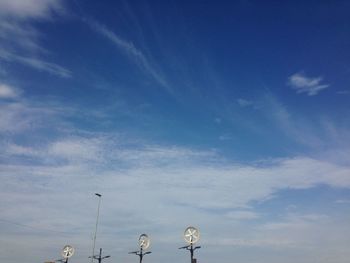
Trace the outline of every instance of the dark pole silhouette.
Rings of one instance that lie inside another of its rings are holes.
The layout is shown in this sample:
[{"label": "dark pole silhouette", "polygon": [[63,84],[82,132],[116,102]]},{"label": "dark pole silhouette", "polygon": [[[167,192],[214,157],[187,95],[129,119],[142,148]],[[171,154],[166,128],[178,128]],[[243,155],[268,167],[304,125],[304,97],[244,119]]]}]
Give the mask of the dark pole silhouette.
[{"label": "dark pole silhouette", "polygon": [[143,248],[141,246],[140,251],[129,252],[129,254],[134,254],[139,256],[139,263],[142,263],[143,257],[148,254],[152,253],[151,251],[145,252],[143,252]]},{"label": "dark pole silhouette", "polygon": [[[98,260],[98,263],[99,263],[103,262],[101,261],[107,258],[110,258],[110,255],[106,256],[103,256],[102,258],[102,248],[100,248],[100,250],[99,255],[94,255],[92,259],[94,259]],[[91,257],[92,256],[88,257],[91,258]]]},{"label": "dark pole silhouette", "polygon": [[190,251],[190,253],[191,263],[194,263],[194,252],[197,248],[198,249],[202,247],[200,246],[193,247],[193,246],[192,242],[191,244],[187,246],[181,247],[178,249],[185,249],[189,251]]}]

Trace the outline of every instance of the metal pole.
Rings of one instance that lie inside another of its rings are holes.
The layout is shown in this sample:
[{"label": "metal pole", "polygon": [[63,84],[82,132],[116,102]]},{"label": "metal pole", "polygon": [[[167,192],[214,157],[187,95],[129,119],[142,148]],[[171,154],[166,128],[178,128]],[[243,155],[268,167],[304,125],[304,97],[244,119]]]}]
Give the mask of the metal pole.
[{"label": "metal pole", "polygon": [[98,193],[95,193],[95,195],[99,197],[98,207],[97,212],[97,216],[96,220],[95,231],[93,241],[93,246],[91,259],[91,263],[93,263],[94,255],[95,251],[94,253],[95,247],[96,237],[98,225],[99,214],[100,206],[101,199],[102,195]]},{"label": "metal pole", "polygon": [[191,263],[193,263],[193,251],[194,253],[192,242],[190,247],[191,259]]},{"label": "metal pole", "polygon": [[100,248],[100,251],[98,261],[100,263],[102,262],[102,248]]}]

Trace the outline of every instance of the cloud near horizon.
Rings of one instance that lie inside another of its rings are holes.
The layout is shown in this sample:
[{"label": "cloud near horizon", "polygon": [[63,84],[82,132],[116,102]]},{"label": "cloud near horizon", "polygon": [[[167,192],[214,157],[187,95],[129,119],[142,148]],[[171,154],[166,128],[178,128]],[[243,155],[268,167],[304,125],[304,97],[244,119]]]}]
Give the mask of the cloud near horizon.
[{"label": "cloud near horizon", "polygon": [[[192,147],[173,144],[156,144],[114,132],[94,132],[82,130],[77,125],[67,124],[66,117],[75,116],[79,111],[47,102],[38,105],[31,100],[18,100],[1,104],[0,132],[3,136],[0,145],[3,150],[1,154],[0,175],[2,179],[0,198],[8,200],[0,205],[2,212],[0,228],[7,240],[17,240],[26,232],[32,233],[32,239],[39,245],[55,233],[59,247],[68,239],[80,249],[79,259],[83,260],[89,252],[91,243],[89,238],[94,224],[94,211],[93,192],[103,193],[103,217],[100,230],[100,241],[106,248],[117,241],[123,252],[129,248],[125,244],[132,243],[133,236],[146,231],[153,236],[156,250],[163,245],[176,246],[179,242],[177,233],[189,224],[197,225],[205,234],[201,243],[215,249],[220,246],[296,249],[302,250],[306,246],[327,246],[312,236],[318,233],[329,234],[332,228],[337,237],[341,235],[337,227],[345,224],[336,224],[338,216],[324,216],[321,210],[318,214],[296,210],[297,215],[292,215],[282,207],[279,212],[284,216],[270,218],[267,211],[259,211],[259,207],[277,198],[286,191],[313,190],[324,186],[334,189],[350,189],[350,165],[334,163],[331,159],[298,155],[246,163],[227,159],[218,150],[200,150]],[[39,259],[24,242],[16,242],[21,249],[33,257]],[[48,130],[57,135],[42,142],[40,134]],[[22,142],[15,139],[19,135],[25,136],[29,131],[31,140]],[[49,246],[45,255],[49,258],[54,248]],[[300,238],[306,231],[311,234],[310,238]],[[118,256],[119,250],[109,247],[110,251]],[[205,237],[215,233],[214,240]],[[9,249],[9,245],[2,244],[3,249]],[[240,238],[232,238],[232,233]]]},{"label": "cloud near horizon", "polygon": [[[175,147],[133,144],[129,141],[127,148],[119,138],[96,134],[90,137],[79,136],[63,138],[40,146],[27,146],[3,142],[4,151],[2,155],[2,160],[32,160],[35,164],[14,161],[8,164],[0,164],[2,183],[1,197],[9,201],[0,205],[3,212],[1,219],[36,227],[63,232],[70,232],[87,251],[89,246],[82,238],[91,232],[92,216],[87,212],[93,201],[86,203],[86,198],[96,191],[103,194],[103,216],[106,221],[101,221],[101,231],[109,238],[108,232],[113,233],[113,217],[118,224],[118,228],[133,233],[146,230],[156,236],[168,231],[172,232],[191,222],[199,226],[205,232],[217,231],[216,240],[228,240],[221,245],[256,246],[273,247],[277,244],[296,247],[299,239],[295,237],[269,235],[267,239],[258,236],[250,237],[243,233],[238,234],[242,237],[246,236],[246,240],[232,240],[222,228],[246,223],[247,220],[266,220],[265,216],[256,212],[253,204],[267,202],[285,190],[311,189],[326,185],[332,188],[350,189],[350,167],[340,166],[326,161],[301,156],[253,164],[230,163],[222,160],[217,153],[199,151],[181,147]],[[287,222],[275,220],[266,225],[260,232],[267,232],[273,229],[313,229],[319,220],[326,218],[303,215],[302,221],[289,218]],[[4,230],[4,234],[11,238],[18,235]],[[130,222],[130,218],[142,218],[142,222]],[[177,243],[176,235],[170,239],[170,243]],[[17,215],[18,210],[23,212],[20,220]],[[311,220],[315,223],[310,225],[304,220]],[[69,222],[64,226],[65,218],[69,218]],[[213,226],[212,220],[220,223]],[[50,215],[48,219],[43,213]],[[70,207],[65,205],[70,201]],[[41,198],[48,195],[48,199]]]}]

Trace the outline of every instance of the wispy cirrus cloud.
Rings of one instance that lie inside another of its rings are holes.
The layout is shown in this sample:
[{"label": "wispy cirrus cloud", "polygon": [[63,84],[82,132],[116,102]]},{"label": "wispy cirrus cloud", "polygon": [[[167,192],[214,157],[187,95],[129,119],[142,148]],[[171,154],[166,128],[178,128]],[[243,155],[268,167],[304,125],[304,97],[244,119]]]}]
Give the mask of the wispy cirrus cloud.
[{"label": "wispy cirrus cloud", "polygon": [[90,19],[85,21],[94,31],[102,35],[114,43],[115,46],[124,53],[128,55],[137,65],[141,70],[145,72],[149,75],[161,86],[171,93],[173,92],[169,84],[163,74],[158,70],[156,68],[145,55],[145,54],[132,43],[122,38],[112,31],[105,26],[97,22]]},{"label": "wispy cirrus cloud", "polygon": [[321,148],[329,149],[323,154],[333,152],[327,157],[333,160],[337,158],[338,160],[349,161],[342,149],[348,149],[349,147],[348,141],[350,137],[349,126],[346,124],[340,125],[335,121],[325,116],[319,115],[317,119],[312,120],[306,116],[298,115],[289,107],[273,94],[268,93],[259,101],[258,108],[264,118],[265,118],[278,129],[291,139],[300,144],[308,147],[311,150],[318,153]]},{"label": "wispy cirrus cloud", "polygon": [[301,144],[312,148],[316,148],[322,145],[323,141],[320,137],[320,135],[315,132],[314,127],[307,121],[294,115],[285,104],[280,101],[276,96],[268,92],[259,102],[259,109],[263,117],[270,121],[275,127],[281,131],[290,138],[297,142]]},{"label": "wispy cirrus cloud", "polygon": [[35,28],[28,24],[19,22],[21,21],[12,20],[0,19],[1,23],[0,24],[0,43],[3,49],[11,50],[14,46],[19,49],[24,51],[32,53],[45,52],[45,50],[40,46],[39,42],[40,34]]},{"label": "wispy cirrus cloud", "polygon": [[317,95],[320,91],[329,87],[329,84],[322,84],[323,78],[321,77],[308,77],[305,75],[301,73],[295,73],[288,78],[288,85],[289,85],[294,89],[295,89],[297,93],[305,93],[310,96],[312,96]]},{"label": "wispy cirrus cloud", "polygon": [[9,17],[20,19],[35,18],[47,18],[51,13],[63,8],[62,7],[62,1],[58,0],[2,0],[0,3],[0,16]]},{"label": "wispy cirrus cloud", "polygon": [[71,77],[72,75],[71,71],[65,68],[54,63],[49,62],[39,59],[31,57],[24,56],[20,56],[0,49],[0,59],[10,62],[17,62],[24,65],[29,66],[37,70],[47,72],[56,75],[60,77],[67,78]]},{"label": "wispy cirrus cloud", "polygon": [[53,13],[61,12],[63,9],[63,1],[57,0],[40,0],[36,1],[30,0],[25,1],[15,0],[5,0],[0,2],[0,60],[8,62],[19,63],[37,70],[47,72],[62,77],[66,78],[71,76],[71,71],[53,62],[48,62],[44,59],[40,58],[48,51],[40,44],[41,35],[30,22],[35,21],[46,21],[52,18]]},{"label": "wispy cirrus cloud", "polygon": [[349,95],[350,93],[350,91],[348,90],[340,90],[342,91],[338,91],[337,94],[342,95]]}]

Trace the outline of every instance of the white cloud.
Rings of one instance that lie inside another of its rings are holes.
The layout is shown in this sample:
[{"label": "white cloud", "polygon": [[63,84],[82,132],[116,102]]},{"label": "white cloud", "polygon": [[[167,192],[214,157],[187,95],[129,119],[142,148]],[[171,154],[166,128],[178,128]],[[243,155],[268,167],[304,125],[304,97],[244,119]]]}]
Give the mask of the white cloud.
[{"label": "white cloud", "polygon": [[13,87],[9,86],[10,85],[2,84],[0,82],[0,99],[3,98],[15,98],[19,96],[19,94],[18,90]]},{"label": "white cloud", "polygon": [[28,24],[17,21],[12,21],[14,20],[8,21],[0,19],[1,23],[0,24],[0,43],[2,47],[10,50],[15,46],[22,50],[22,49],[28,52],[33,52],[35,53],[40,52],[44,52],[44,50],[38,43],[40,36],[39,32],[34,28]]},{"label": "white cloud", "polygon": [[103,145],[99,145],[103,142],[101,140],[94,138],[90,139],[84,138],[73,138],[71,139],[62,140],[55,142],[49,146],[49,153],[59,158],[66,159],[70,161],[77,160],[98,161],[100,157],[99,158],[99,153],[102,149]]},{"label": "white cloud", "polygon": [[[155,201],[165,195],[164,191],[166,187],[167,197],[164,201],[175,202],[193,207],[204,208],[225,208],[242,207],[253,201],[264,200],[272,197],[275,192],[284,189],[307,189],[324,184],[329,186],[350,188],[349,168],[335,165],[323,161],[302,157],[298,158],[273,161],[271,165],[266,164],[262,167],[223,164],[217,165],[216,157],[208,154],[180,148],[171,149],[158,147],[156,151],[148,147],[136,149],[126,149],[111,137],[96,137],[91,139],[85,138],[80,138],[57,141],[48,146],[48,153],[41,158],[52,161],[53,167],[32,167],[31,172],[42,174],[48,172],[52,175],[59,171],[66,170],[66,177],[79,181],[86,171],[107,165],[110,169],[99,172],[106,180],[119,181],[118,186],[127,188],[136,182],[135,189],[157,185],[152,194]],[[233,217],[254,215],[246,211],[241,211],[230,214]],[[124,176],[114,169],[118,166],[127,169]],[[61,158],[69,162],[59,166]],[[69,174],[69,169],[74,169],[74,174]],[[195,155],[197,160],[191,161]],[[180,166],[185,163],[185,167]],[[119,175],[115,177],[111,174]],[[197,199],[201,200],[198,204]]]},{"label": "white cloud", "polygon": [[161,74],[144,54],[142,51],[135,47],[136,46],[132,43],[123,39],[112,31],[100,24],[94,21],[89,20],[87,22],[93,30],[102,35],[114,43],[116,47],[126,54],[130,56],[130,57],[138,66],[141,69],[153,78],[159,85],[163,87],[169,92],[173,92],[170,86],[167,82],[163,74]]},{"label": "white cloud", "polygon": [[345,262],[349,254],[346,247],[349,241],[348,235],[349,231],[345,226],[341,219],[328,215],[320,214],[289,214],[276,221],[261,225],[256,228],[256,238],[268,238],[271,240],[284,240],[291,245],[289,250],[287,246],[280,251],[284,256],[288,255],[293,255],[293,260],[289,261],[308,262]]},{"label": "white cloud", "polygon": [[9,101],[5,103],[0,103],[0,133],[13,135],[15,134],[19,134],[23,136],[28,135],[34,136],[47,128],[52,132],[56,129],[57,130],[70,127],[70,124],[65,122],[64,118],[73,114],[71,109],[67,106],[63,107],[54,104],[50,106],[50,101],[45,101],[44,105],[39,102],[33,103],[22,98],[20,98],[14,101]]},{"label": "white cloud", "polygon": [[276,222],[271,222],[266,224],[262,226],[263,229],[267,230],[271,230],[292,229],[300,229],[307,228],[311,225],[316,224],[321,222],[325,223],[326,221],[330,219],[330,217],[326,215],[322,214],[299,214],[291,213],[281,220],[282,221]]},{"label": "white cloud", "polygon": [[0,132],[9,132],[22,131],[27,129],[31,126],[30,123],[36,118],[35,115],[32,115],[33,111],[23,104],[18,102],[14,103],[6,104],[0,104],[0,110],[2,114],[0,114]]},{"label": "white cloud", "polygon": [[342,95],[346,95],[350,94],[350,91],[348,90],[340,90],[342,91],[338,91],[337,94]]},{"label": "white cloud", "polygon": [[296,73],[292,75],[291,75],[288,80],[288,84],[294,89],[295,89],[297,93],[306,93],[310,96],[317,95],[320,91],[329,87],[329,85],[327,84],[323,84],[321,83],[323,79],[322,77],[308,77],[301,73]]},{"label": "white cloud", "polygon": [[62,1],[58,0],[2,0],[0,3],[0,59],[9,62],[16,62],[33,68],[40,71],[44,71],[62,77],[71,77],[71,72],[65,68],[52,62],[47,62],[39,57],[47,52],[46,49],[40,45],[41,34],[34,27],[31,22],[36,20],[36,22],[51,18],[53,13],[63,10]]},{"label": "white cloud", "polygon": [[[57,133],[57,128],[65,124],[61,118],[69,113],[46,102],[45,106],[21,101],[0,105],[0,125],[2,118],[6,120],[2,125],[9,137],[1,137],[0,168],[0,200],[1,219],[27,225],[27,227],[0,221],[0,254],[14,246],[22,252],[15,255],[16,262],[26,259],[28,263],[43,261],[52,258],[66,242],[74,244],[79,252],[73,260],[83,262],[89,254],[97,204],[92,193],[97,192],[103,193],[98,239],[98,244],[118,262],[133,262],[127,254],[136,242],[138,235],[145,232],[151,235],[155,261],[162,262],[163,255],[174,255],[168,262],[180,262],[173,250],[182,244],[181,234],[186,226],[193,224],[203,232],[200,242],[205,248],[198,255],[213,263],[217,255],[225,262],[231,262],[230,249],[249,249],[259,257],[251,262],[257,262],[263,255],[275,263],[269,252],[278,250],[282,253],[295,255],[303,252],[306,247],[313,251],[297,262],[311,262],[315,253],[324,255],[325,248],[337,254],[330,262],[342,263],[340,259],[350,254],[345,246],[349,238],[340,229],[350,229],[348,221],[339,223],[336,215],[325,216],[317,213],[293,214],[273,218],[265,211],[257,210],[254,204],[258,204],[262,210],[264,203],[279,196],[284,190],[309,189],[325,185],[334,188],[350,189],[350,168],[347,162],[341,165],[333,162],[327,158],[313,158],[298,156],[250,164],[225,160],[218,152],[210,150],[203,151],[175,145],[158,145],[113,134],[80,131],[77,126]],[[30,139],[23,143],[16,141],[18,134],[29,134]],[[38,246],[46,248],[38,253],[27,241],[27,237]],[[333,240],[333,246],[329,246],[320,236]],[[240,262],[249,262],[244,256],[238,257]],[[282,118],[289,114],[283,112],[278,114]],[[40,130],[45,131],[45,136],[41,137]],[[53,131],[53,138],[46,136]]]},{"label": "white cloud", "polygon": [[53,12],[62,8],[61,3],[63,1],[57,0],[0,0],[0,16],[13,17],[21,19],[32,18],[46,18]]},{"label": "white cloud", "polygon": [[39,156],[40,152],[36,150],[29,147],[27,147],[15,144],[8,144],[4,150],[7,152],[5,153],[11,156],[12,155],[17,155],[28,156],[32,157],[35,156]]},{"label": "white cloud", "polygon": [[[319,224],[328,226],[329,217],[319,214],[291,214],[282,220],[268,223],[257,229],[251,229],[244,224],[252,219],[261,219],[264,215],[256,212],[253,208],[244,210],[252,203],[275,198],[277,193],[286,189],[306,189],[323,185],[350,189],[350,167],[337,165],[325,161],[302,157],[281,159],[258,165],[234,164],[221,160],[217,153],[197,151],[193,149],[171,146],[150,145],[127,141],[117,137],[97,134],[93,135],[62,138],[36,149],[18,145],[10,145],[10,153],[30,155],[42,165],[25,163],[9,164],[0,164],[1,189],[0,198],[7,201],[0,204],[3,219],[26,224],[45,230],[32,229],[28,234],[39,244],[54,234],[44,229],[73,233],[68,237],[80,248],[76,260],[83,260],[90,248],[89,237],[93,230],[96,204],[92,196],[95,191],[103,193],[100,222],[99,243],[104,248],[108,247],[115,258],[120,259],[120,252],[109,245],[118,241],[126,253],[135,236],[142,232],[150,233],[154,241],[153,250],[160,250],[166,232],[166,243],[170,247],[176,247],[181,240],[181,231],[189,224],[196,224],[203,232],[201,243],[214,250],[224,246],[254,247],[288,249],[302,249],[302,246],[316,241],[311,237],[299,244],[301,232],[314,233],[319,229]],[[2,235],[12,240],[23,235],[23,229],[16,227],[2,226]],[[53,250],[56,241],[65,242],[63,234],[55,233],[55,239],[44,244]],[[33,262],[38,259],[25,245],[19,242],[20,248],[32,255]],[[227,213],[215,213],[221,209],[230,209]],[[7,231],[6,229],[18,229],[18,232]],[[50,257],[50,252],[44,252],[45,256]],[[224,255],[223,262],[230,262]],[[295,235],[289,235],[290,231],[294,231]]]},{"label": "white cloud", "polygon": [[[260,228],[250,228],[243,225],[252,219],[260,219],[264,216],[252,209],[243,211],[242,207],[271,198],[284,189],[306,189],[322,185],[328,185],[335,187],[350,188],[350,168],[336,165],[324,161],[301,157],[292,159],[274,160],[261,166],[236,164],[218,161],[216,156],[186,148],[153,146],[134,147],[139,143],[125,147],[124,141],[111,137],[93,136],[63,139],[49,144],[41,156],[36,155],[37,150],[30,150],[26,147],[12,146],[12,152],[28,155],[33,151],[32,157],[42,161],[43,165],[15,164],[0,165],[0,175],[2,179],[0,198],[7,201],[1,203],[2,217],[7,220],[26,224],[35,227],[73,233],[68,240],[75,240],[80,252],[76,259],[83,260],[89,250],[91,244],[87,238],[93,230],[95,206],[93,195],[95,191],[103,192],[99,238],[99,243],[105,247],[117,240],[126,252],[137,233],[148,232],[154,240],[154,250],[158,251],[166,232],[168,246],[172,247],[181,242],[180,235],[187,224],[196,224],[203,232],[201,243],[207,247],[216,250],[223,246],[253,247],[286,249],[290,247],[299,250],[306,244],[310,245],[318,241],[311,236],[300,243],[302,233],[318,233],[320,226],[333,225],[327,221],[332,218],[321,214],[291,214],[281,220],[267,223]],[[29,234],[38,244],[54,233],[32,229]],[[22,236],[24,232],[13,233],[4,230],[2,235],[11,238]],[[214,213],[216,209],[231,209],[227,214]],[[119,252],[111,248],[114,257],[120,258]],[[55,233],[58,240],[65,242],[61,234]],[[50,240],[47,246],[53,248],[55,242]],[[20,248],[27,252],[25,244]],[[198,159],[192,162],[194,155]]]}]

